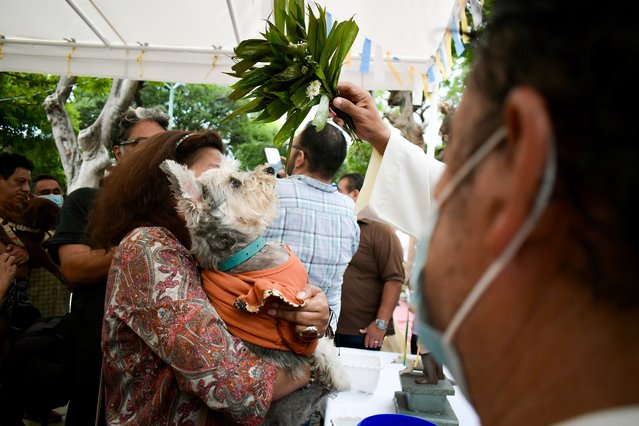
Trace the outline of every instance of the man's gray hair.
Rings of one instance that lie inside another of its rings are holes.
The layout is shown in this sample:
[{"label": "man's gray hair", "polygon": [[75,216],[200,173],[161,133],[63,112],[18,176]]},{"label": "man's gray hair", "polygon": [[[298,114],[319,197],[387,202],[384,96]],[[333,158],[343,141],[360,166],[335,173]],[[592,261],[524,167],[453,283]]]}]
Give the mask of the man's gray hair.
[{"label": "man's gray hair", "polygon": [[114,129],[112,141],[112,148],[123,141],[128,140],[130,129],[136,124],[143,121],[151,121],[155,122],[161,126],[166,130],[168,127],[170,118],[163,110],[158,107],[148,108],[139,107],[135,108],[129,107],[120,120],[117,127]]}]

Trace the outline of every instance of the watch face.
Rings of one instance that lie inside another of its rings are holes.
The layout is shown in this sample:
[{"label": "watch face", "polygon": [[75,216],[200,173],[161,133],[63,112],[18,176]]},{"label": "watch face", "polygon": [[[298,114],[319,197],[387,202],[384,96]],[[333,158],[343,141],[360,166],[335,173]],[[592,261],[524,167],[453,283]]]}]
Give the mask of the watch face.
[{"label": "watch face", "polygon": [[375,324],[378,328],[383,330],[387,328],[388,326],[388,324],[384,321],[380,319],[377,319],[375,322]]}]

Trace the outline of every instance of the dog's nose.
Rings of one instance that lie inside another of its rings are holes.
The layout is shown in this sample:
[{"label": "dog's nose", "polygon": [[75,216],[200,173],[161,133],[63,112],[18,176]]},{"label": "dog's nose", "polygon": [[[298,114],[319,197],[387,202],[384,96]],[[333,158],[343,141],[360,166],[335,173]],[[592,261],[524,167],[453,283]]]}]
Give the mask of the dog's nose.
[{"label": "dog's nose", "polygon": [[275,175],[275,170],[274,168],[269,166],[264,169],[264,172],[269,173],[267,174]]}]

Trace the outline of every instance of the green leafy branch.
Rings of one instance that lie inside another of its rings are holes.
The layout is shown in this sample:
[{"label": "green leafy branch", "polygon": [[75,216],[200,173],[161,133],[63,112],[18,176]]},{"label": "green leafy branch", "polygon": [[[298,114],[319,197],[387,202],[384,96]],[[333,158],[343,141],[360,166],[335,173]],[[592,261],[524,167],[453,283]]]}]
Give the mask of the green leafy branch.
[{"label": "green leafy branch", "polygon": [[[279,146],[292,137],[313,106],[320,105],[312,123],[321,131],[327,122],[330,100],[337,96],[337,86],[343,62],[357,35],[359,28],[352,18],[347,21],[336,22],[328,32],[325,8],[315,3],[318,14],[314,13],[311,5],[305,6],[304,0],[274,0],[274,23],[268,20],[265,32],[261,33],[264,39],[250,39],[242,41],[235,49],[233,72],[227,74],[240,79],[232,86],[233,92],[228,96],[233,100],[247,99],[247,103],[229,114],[226,118],[249,113],[260,113],[254,121],[266,123],[276,121],[286,113],[286,121],[274,138],[275,145]],[[353,139],[357,139],[352,121],[349,116],[339,115],[346,120],[345,129]],[[306,21],[305,8],[308,13],[308,27]]]}]

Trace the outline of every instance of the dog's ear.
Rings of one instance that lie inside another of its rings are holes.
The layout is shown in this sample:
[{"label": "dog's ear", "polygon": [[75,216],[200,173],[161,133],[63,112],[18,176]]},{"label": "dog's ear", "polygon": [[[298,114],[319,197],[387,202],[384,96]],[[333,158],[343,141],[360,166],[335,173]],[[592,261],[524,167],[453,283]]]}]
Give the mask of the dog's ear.
[{"label": "dog's ear", "polygon": [[59,218],[60,208],[53,202],[44,198],[36,197],[26,202],[26,209],[24,213],[24,218],[28,221],[27,225],[44,232],[55,228]]},{"label": "dog's ear", "polygon": [[167,176],[169,180],[171,189],[178,201],[185,199],[189,199],[193,201],[202,201],[202,189],[201,185],[197,180],[193,172],[185,166],[182,165],[172,160],[165,160],[160,166]]}]

